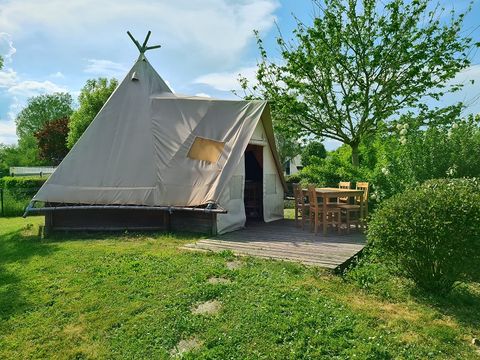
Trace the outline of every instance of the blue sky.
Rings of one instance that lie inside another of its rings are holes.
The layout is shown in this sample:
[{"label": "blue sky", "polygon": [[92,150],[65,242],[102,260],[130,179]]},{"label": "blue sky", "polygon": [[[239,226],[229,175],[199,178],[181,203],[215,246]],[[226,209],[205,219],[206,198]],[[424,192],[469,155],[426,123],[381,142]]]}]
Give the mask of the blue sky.
[{"label": "blue sky", "polygon": [[[258,52],[253,35],[253,29],[259,30],[268,50],[275,56],[276,21],[285,37],[289,37],[295,25],[292,13],[307,23],[311,20],[313,11],[311,0],[155,0],[138,0],[134,1],[114,0],[0,0],[0,53],[6,60],[0,75],[0,143],[16,143],[14,118],[30,96],[59,91],[69,91],[75,98],[87,79],[102,76],[122,78],[137,58],[138,51],[125,33],[128,29],[141,41],[148,30],[152,30],[150,44],[161,44],[163,48],[147,53],[147,57],[160,74],[176,92],[184,94],[201,94],[222,98],[232,98],[231,89],[238,88],[237,78],[239,73],[253,78]],[[460,100],[472,105],[465,112],[480,112],[480,100],[473,102],[480,93],[480,54],[474,54],[471,67],[458,76],[459,81],[465,82],[469,79],[478,79],[474,85],[468,85],[462,93],[445,97],[445,104]],[[469,33],[476,28],[472,36],[480,42],[480,1],[476,0],[465,24],[465,32]],[[442,0],[446,7],[461,10],[469,3],[465,0]]]}]

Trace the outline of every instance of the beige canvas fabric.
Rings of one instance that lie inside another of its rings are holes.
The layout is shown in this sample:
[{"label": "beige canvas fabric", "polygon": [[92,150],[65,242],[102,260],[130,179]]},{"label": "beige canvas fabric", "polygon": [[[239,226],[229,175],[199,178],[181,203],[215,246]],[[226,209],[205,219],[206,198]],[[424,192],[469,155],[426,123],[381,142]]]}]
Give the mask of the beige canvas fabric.
[{"label": "beige canvas fabric", "polygon": [[[33,199],[37,201],[80,204],[100,204],[164,206],[197,206],[212,202],[219,202],[221,195],[241,161],[243,153],[257,125],[261,120],[266,136],[266,143],[273,157],[279,180],[283,180],[276,151],[268,106],[265,101],[228,101],[206,98],[182,96],[174,94],[146,60],[138,60],[83,135]],[[193,145],[200,142],[211,147],[203,152]],[[187,156],[191,150],[196,156]]]},{"label": "beige canvas fabric", "polygon": [[[269,145],[267,132],[261,120],[257,124],[253,134],[248,143],[264,147],[261,162],[263,169],[263,218],[265,222],[269,222],[283,218],[284,196],[284,190],[281,174],[279,175],[277,169],[277,163],[275,159],[274,152]],[[246,215],[244,206],[245,164],[243,153],[242,158],[239,163],[222,194],[219,200],[219,204],[229,211],[225,214],[217,214],[217,230],[219,234],[236,230],[244,227],[246,222]]]}]

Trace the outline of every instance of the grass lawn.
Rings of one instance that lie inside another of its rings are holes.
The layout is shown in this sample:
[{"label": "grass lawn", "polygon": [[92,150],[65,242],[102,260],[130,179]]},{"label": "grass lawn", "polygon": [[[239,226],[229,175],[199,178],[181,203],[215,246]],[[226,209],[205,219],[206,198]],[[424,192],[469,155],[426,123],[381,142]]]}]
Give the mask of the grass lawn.
[{"label": "grass lawn", "polygon": [[[186,359],[341,359],[420,359],[428,358],[449,359],[478,359],[480,354],[471,342],[473,337],[480,337],[480,285],[471,284],[458,288],[445,299],[420,294],[406,281],[390,277],[339,277],[325,270],[289,263],[249,258],[236,259],[238,268],[228,269],[227,262],[235,260],[231,253],[212,254],[196,253],[179,250],[178,246],[194,241],[194,236],[157,234],[85,235],[60,235],[44,240],[37,238],[37,226],[43,219],[39,217],[26,219],[16,218],[0,219],[0,359],[32,359],[36,358],[85,359],[105,358],[126,359],[167,359],[180,341],[195,339],[197,348],[183,354]],[[218,313],[209,315],[193,314],[192,309],[203,302],[217,299],[220,308]],[[208,281],[213,277],[231,280],[214,283]]]}]

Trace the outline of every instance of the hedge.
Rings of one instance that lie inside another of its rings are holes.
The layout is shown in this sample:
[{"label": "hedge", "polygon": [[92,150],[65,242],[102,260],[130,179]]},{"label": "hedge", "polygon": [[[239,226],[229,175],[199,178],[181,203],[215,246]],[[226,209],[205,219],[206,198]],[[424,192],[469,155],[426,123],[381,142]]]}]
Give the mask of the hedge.
[{"label": "hedge", "polygon": [[480,179],[445,179],[431,180],[416,188],[405,191],[383,202],[370,221],[368,235],[369,246],[373,246],[381,259],[390,260],[408,277],[412,279],[421,287],[427,290],[443,293],[449,292],[457,281],[470,280],[477,276],[480,266]]},{"label": "hedge", "polygon": [[46,180],[48,178],[30,177],[15,177],[7,176],[0,179],[0,188],[3,188],[7,190],[24,189],[40,188]]}]

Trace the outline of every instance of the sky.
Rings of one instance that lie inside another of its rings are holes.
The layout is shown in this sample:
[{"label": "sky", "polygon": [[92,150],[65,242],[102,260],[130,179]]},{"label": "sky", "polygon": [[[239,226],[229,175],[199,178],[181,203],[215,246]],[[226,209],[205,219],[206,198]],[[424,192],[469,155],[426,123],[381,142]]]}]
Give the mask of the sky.
[{"label": "sky", "polygon": [[[14,119],[30,97],[42,94],[63,91],[69,92],[76,98],[87,79],[99,77],[115,77],[121,80],[138,57],[138,51],[127,35],[128,29],[141,43],[148,30],[152,31],[149,44],[163,46],[147,53],[148,60],[176,93],[208,96],[226,99],[236,97],[230,91],[238,88],[238,73],[253,80],[259,53],[252,30],[258,30],[268,52],[274,57],[279,55],[275,40],[280,29],[284,37],[289,38],[296,24],[293,14],[307,24],[312,20],[313,8],[311,0],[138,0],[134,1],[116,0],[0,0],[0,55],[6,60],[0,74],[0,143],[13,144],[17,142]],[[461,93],[446,96],[441,102],[448,104],[463,100],[469,105],[465,113],[480,113],[480,52],[473,55],[471,67],[457,76],[457,80],[467,85]],[[464,31],[480,42],[480,0],[475,0],[471,11],[466,18]],[[469,4],[468,0],[440,0],[447,9],[463,10]],[[326,141],[327,148],[334,148],[338,143]],[[477,80],[472,86],[470,79]]]}]

